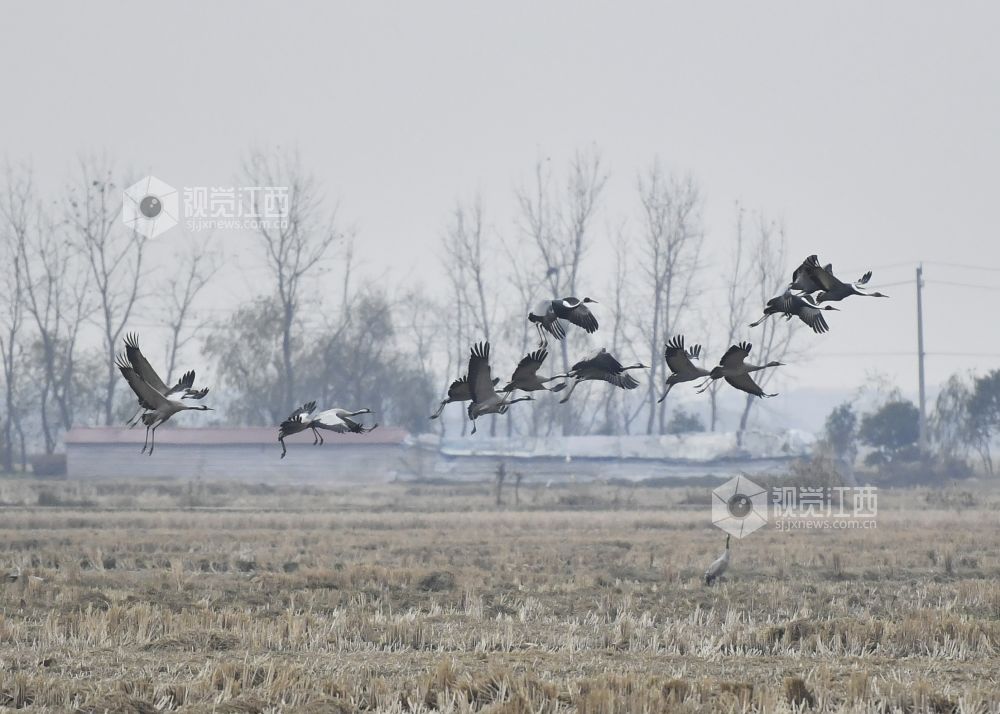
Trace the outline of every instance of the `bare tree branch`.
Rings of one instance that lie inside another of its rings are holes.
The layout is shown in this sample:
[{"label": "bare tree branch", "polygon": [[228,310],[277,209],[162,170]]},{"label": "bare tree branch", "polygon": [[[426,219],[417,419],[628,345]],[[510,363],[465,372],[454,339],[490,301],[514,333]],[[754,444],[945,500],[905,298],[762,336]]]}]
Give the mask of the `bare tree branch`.
[{"label": "bare tree branch", "polygon": [[303,301],[303,283],[313,270],[327,257],[332,246],[345,237],[337,227],[337,211],[324,211],[322,199],[315,179],[303,169],[297,152],[287,152],[277,149],[269,152],[253,150],[244,162],[243,178],[247,186],[286,188],[288,193],[287,215],[281,220],[258,222],[257,234],[264,248],[267,264],[275,283],[275,291],[280,310],[282,370],[280,393],[288,409],[296,403],[296,382],[293,356],[296,324]]}]

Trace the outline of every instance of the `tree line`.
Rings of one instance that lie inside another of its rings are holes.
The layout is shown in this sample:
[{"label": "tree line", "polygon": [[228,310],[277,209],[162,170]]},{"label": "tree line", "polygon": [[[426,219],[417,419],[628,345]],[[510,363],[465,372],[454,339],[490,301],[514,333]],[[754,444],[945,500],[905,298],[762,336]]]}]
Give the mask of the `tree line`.
[{"label": "tree line", "polygon": [[937,481],[943,478],[959,478],[971,475],[976,461],[985,473],[993,475],[992,443],[1000,432],[1000,370],[993,370],[983,375],[952,375],[939,392],[927,425],[927,443],[923,451],[920,447],[920,411],[913,402],[902,397],[896,388],[885,390],[867,411],[861,412],[855,402],[845,402],[833,409],[827,417],[823,442],[825,449],[840,461],[845,470],[852,473],[862,451],[866,452],[860,460],[863,466],[890,479],[902,482]]},{"label": "tree line", "polygon": [[[738,403],[733,425],[740,436],[750,425],[756,399],[719,393],[720,381],[709,388],[706,424],[671,399],[656,403],[664,380],[663,343],[671,335],[688,332],[690,342],[701,341],[708,361],[746,333],[746,324],[788,276],[783,223],[736,205],[724,262],[712,264],[705,258],[704,194],[693,174],[671,170],[658,158],[618,181],[630,186],[631,200],[618,212],[606,204],[611,174],[599,150],[590,146],[561,163],[540,158],[506,197],[464,196],[444,210],[438,250],[442,279],[432,287],[415,279],[399,282],[359,273],[354,232],[344,227],[335,202],[293,150],[250,150],[236,174],[241,186],[288,186],[287,221],[255,225],[248,251],[262,268],[248,293],[223,319],[205,320],[201,307],[208,287],[224,266],[210,239],[152,263],[149,241],[119,221],[122,189],[136,179],[105,155],[81,157],[62,189],[53,194],[41,191],[30,166],[6,163],[0,188],[0,251],[9,270],[0,299],[0,359],[3,365],[2,466],[9,471],[32,451],[54,452],[72,425],[118,425],[133,402],[110,359],[138,314],[163,329],[162,364],[168,383],[195,357],[212,366],[212,401],[225,425],[275,425],[302,401],[373,408],[382,423],[400,425],[414,433],[432,430],[466,432],[467,422],[456,414],[432,423],[426,418],[450,381],[464,373],[471,343],[490,339],[502,356],[494,369],[507,373],[538,341],[525,316],[543,300],[570,295],[599,299],[601,328],[593,345],[578,330],[550,346],[549,368],[562,372],[597,345],[651,365],[639,390],[583,389],[566,405],[543,399],[516,414],[489,420],[490,435],[660,434],[722,427],[722,398]],[[796,321],[769,320],[753,333],[754,355],[761,362],[790,359],[804,352]],[[779,373],[769,370],[759,375],[763,387]]]}]

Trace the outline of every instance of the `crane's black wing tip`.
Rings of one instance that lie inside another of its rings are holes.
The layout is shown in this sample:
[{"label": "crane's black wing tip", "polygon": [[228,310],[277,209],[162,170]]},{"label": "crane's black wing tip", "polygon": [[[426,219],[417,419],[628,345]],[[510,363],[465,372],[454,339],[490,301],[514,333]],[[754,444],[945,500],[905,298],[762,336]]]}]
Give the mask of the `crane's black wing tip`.
[{"label": "crane's black wing tip", "polygon": [[526,355],[525,361],[532,361],[541,364],[547,359],[548,353],[547,348],[542,347]]}]

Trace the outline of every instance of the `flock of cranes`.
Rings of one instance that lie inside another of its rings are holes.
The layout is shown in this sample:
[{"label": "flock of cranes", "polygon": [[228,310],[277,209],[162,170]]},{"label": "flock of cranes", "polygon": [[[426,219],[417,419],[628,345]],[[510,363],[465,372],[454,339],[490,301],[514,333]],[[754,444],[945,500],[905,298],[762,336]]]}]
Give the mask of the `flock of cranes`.
[{"label": "flock of cranes", "polygon": [[[588,306],[598,302],[590,298],[567,297],[547,301],[526,317],[538,330],[539,346],[520,360],[507,383],[498,389],[500,378],[492,375],[490,342],[484,341],[471,346],[467,373],[450,383],[447,394],[430,418],[437,419],[448,404],[468,402],[467,413],[476,434],[476,419],[487,414],[506,414],[512,404],[534,400],[533,392],[561,392],[572,382],[559,403],[565,403],[582,381],[602,381],[627,391],[639,387],[639,381],[628,372],[648,368],[640,362],[626,366],[604,348],[572,365],[570,371],[545,377],[538,374],[548,356],[548,338],[565,339],[568,322],[591,334],[598,332],[599,322]],[[198,403],[210,392],[208,388],[195,389],[195,371],[186,372],[173,387],[163,381],[140,351],[137,334],[131,333],[125,337],[125,353],[116,355],[116,364],[136,396],[139,408],[127,423],[131,428],[141,421],[147,428],[142,452],[154,453],[156,429],[177,413],[185,410],[208,411],[212,408]],[[771,317],[797,318],[819,334],[830,330],[823,313],[839,309],[829,304],[853,296],[888,297],[867,287],[872,275],[870,270],[855,282],[845,283],[836,277],[831,264],[822,265],[816,255],[809,256],[794,270],[790,284],[764,305],[763,316],[749,326],[756,327]],[[701,394],[716,380],[723,379],[733,388],[761,398],[777,396],[763,391],[750,375],[762,370],[784,365],[775,360],[759,365],[747,362],[753,347],[747,340],[731,345],[711,370],[696,365],[703,349],[698,343],[686,348],[684,335],[675,335],[665,343],[663,355],[669,373],[660,403],[677,383],[700,382],[695,389]],[[313,432],[315,446],[323,444],[322,431],[365,434],[379,425],[365,426],[354,417],[373,414],[369,408],[354,410],[332,408],[317,412],[315,400],[296,408],[279,426],[278,435],[282,458],[286,457],[285,437],[308,430]],[[725,552],[705,571],[705,582],[710,585],[721,577],[730,563],[730,539],[727,535]]]},{"label": "flock of cranes", "polygon": [[[548,356],[548,338],[565,339],[568,324],[577,326],[589,334],[597,333],[600,324],[589,306],[598,302],[592,298],[567,297],[547,301],[526,317],[538,329],[539,348],[522,357],[505,386],[499,387],[500,379],[493,376],[490,343],[485,341],[471,346],[467,373],[451,383],[446,395],[430,418],[437,419],[449,403],[469,402],[467,413],[476,434],[476,419],[487,414],[506,414],[512,404],[534,400],[532,392],[559,392],[570,386],[559,402],[566,403],[581,381],[603,381],[627,391],[639,387],[639,381],[628,372],[648,368],[641,362],[626,366],[604,348],[572,365],[569,371],[545,377],[538,374]],[[142,452],[154,453],[156,429],[182,410],[209,411],[212,407],[192,403],[202,400],[210,390],[194,388],[195,371],[187,371],[174,386],[167,386],[140,351],[137,334],[129,333],[125,338],[125,351],[115,357],[117,366],[137,397],[138,409],[127,423],[131,428],[141,421],[148,429]],[[837,308],[828,304],[851,296],[888,297],[867,287],[872,274],[869,270],[858,280],[847,284],[836,277],[831,264],[822,265],[816,255],[810,255],[793,273],[791,282],[765,305],[762,317],[750,325],[754,327],[770,317],[798,318],[818,334],[830,330],[823,313]],[[684,335],[675,335],[665,343],[663,355],[669,373],[660,403],[676,384],[700,381],[696,390],[703,393],[715,380],[724,379],[731,387],[760,398],[777,396],[765,393],[750,375],[761,370],[783,365],[776,360],[760,365],[747,362],[753,347],[747,340],[730,346],[716,366],[709,370],[694,363],[701,358],[701,345],[686,347]],[[284,438],[311,429],[316,446],[324,442],[320,430],[365,434],[379,425],[364,426],[353,417],[374,413],[366,408],[355,410],[332,408],[316,413],[316,402],[309,402],[295,409],[279,426],[278,438],[283,459],[287,453]]]},{"label": "flock of cranes", "polygon": [[[549,377],[539,377],[537,373],[547,357],[547,343],[549,336],[561,341],[566,337],[568,324],[575,325],[590,334],[598,331],[599,323],[589,306],[598,302],[590,298],[565,297],[544,302],[537,310],[528,314],[528,320],[535,325],[539,335],[539,348],[522,358],[507,385],[497,392],[498,378],[494,378],[490,364],[490,343],[482,342],[471,348],[467,374],[452,382],[446,395],[430,418],[437,419],[447,404],[455,402],[470,402],[466,411],[476,433],[475,419],[485,414],[505,414],[512,403],[534,400],[531,394],[513,399],[513,392],[560,391],[566,386],[566,381],[551,387],[547,384],[558,379],[572,380],[570,388],[559,402],[566,403],[580,382],[597,379],[627,390],[635,389],[640,384],[628,371],[647,368],[641,363],[626,366],[604,349],[574,364],[569,371]],[[830,329],[823,312],[839,309],[828,304],[852,296],[888,297],[866,287],[871,277],[870,270],[855,282],[845,283],[836,277],[831,264],[821,265],[816,255],[810,255],[793,273],[792,280],[781,293],[767,301],[762,317],[749,326],[756,327],[770,317],[798,318],[818,334]],[[703,393],[715,380],[723,379],[733,388],[760,398],[778,396],[764,392],[751,375],[758,371],[784,365],[777,360],[758,365],[747,361],[752,350],[751,342],[742,341],[729,347],[716,366],[709,370],[694,363],[701,358],[702,346],[697,344],[686,349],[684,335],[675,335],[665,343],[663,356],[668,370],[664,391],[657,402],[662,402],[676,384],[699,381],[696,392]]]},{"label": "flock of cranes", "polygon": [[[127,426],[133,427],[141,421],[146,427],[146,438],[141,453],[152,455],[155,447],[155,433],[157,428],[177,413],[185,410],[210,411],[211,407],[186,403],[184,399],[201,400],[208,394],[209,388],[194,389],[195,371],[187,371],[174,386],[168,387],[142,353],[135,332],[125,336],[125,352],[114,357],[116,365],[137,397],[139,407],[135,415],[127,421]],[[281,446],[281,459],[286,456],[285,437],[310,429],[314,436],[314,445],[325,443],[320,430],[342,433],[367,433],[376,428],[378,423],[367,428],[353,418],[373,413],[370,409],[350,410],[332,408],[314,414],[317,402],[311,401],[298,408],[279,425],[278,441]]]}]

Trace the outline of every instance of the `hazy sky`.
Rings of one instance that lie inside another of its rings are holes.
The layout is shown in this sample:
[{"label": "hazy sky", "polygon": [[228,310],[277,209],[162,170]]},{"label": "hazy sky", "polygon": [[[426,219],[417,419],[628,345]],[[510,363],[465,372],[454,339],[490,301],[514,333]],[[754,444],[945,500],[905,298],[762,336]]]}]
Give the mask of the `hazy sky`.
[{"label": "hazy sky", "polygon": [[[954,370],[1000,366],[1000,339],[993,307],[1000,286],[1000,235],[995,204],[1000,185],[1000,11],[994,3],[839,2],[587,3],[567,1],[486,3],[20,3],[6,5],[0,36],[3,107],[0,117],[0,150],[14,159],[31,159],[42,181],[59,185],[81,151],[106,150],[123,163],[177,186],[230,184],[241,157],[252,143],[296,145],[355,227],[369,271],[404,277],[415,263],[429,284],[438,279],[437,243],[455,199],[481,193],[498,231],[510,231],[511,192],[541,154],[561,163],[577,148],[598,145],[612,174],[596,240],[606,241],[605,227],[635,211],[635,174],[657,154],[672,168],[694,173],[704,192],[710,275],[721,271],[732,236],[734,201],[784,219],[789,241],[789,268],[813,251],[853,279],[872,266],[875,286],[912,279],[914,261],[925,260],[928,381],[934,385]],[[886,287],[893,300],[849,300],[830,318],[832,333],[818,337],[811,362],[795,367],[785,388],[854,386],[872,367],[887,372],[907,391],[916,384],[914,286]],[[598,294],[610,279],[595,260],[586,271]],[[239,253],[244,236],[228,237],[230,254]],[[993,290],[946,285],[935,280],[985,286]],[[955,263],[995,269],[960,269],[940,264]]]}]

